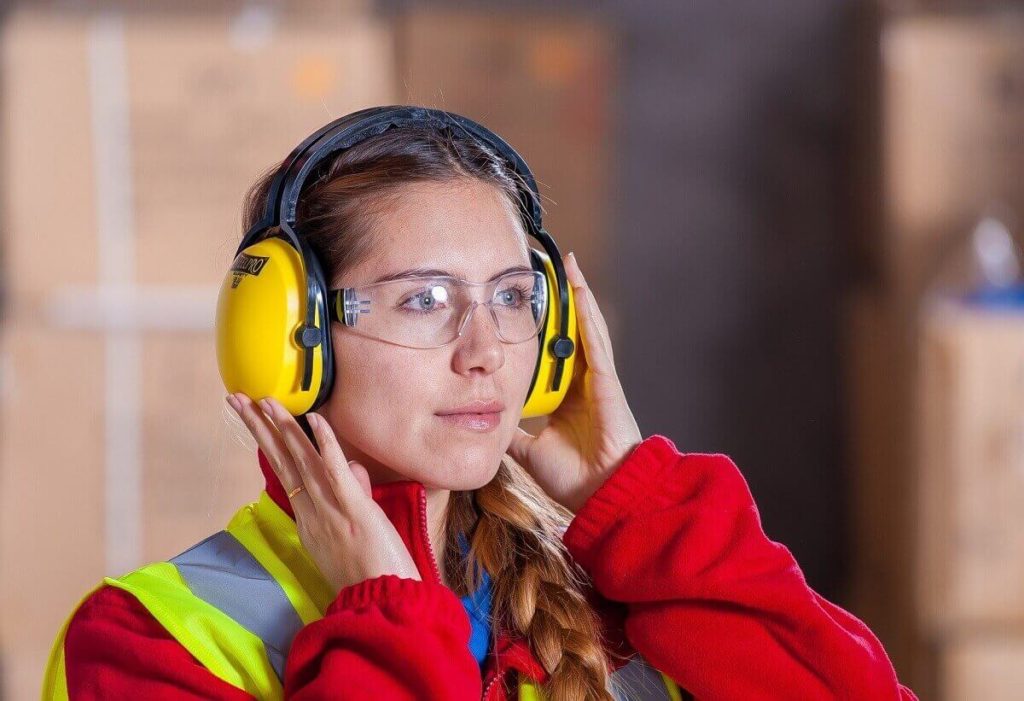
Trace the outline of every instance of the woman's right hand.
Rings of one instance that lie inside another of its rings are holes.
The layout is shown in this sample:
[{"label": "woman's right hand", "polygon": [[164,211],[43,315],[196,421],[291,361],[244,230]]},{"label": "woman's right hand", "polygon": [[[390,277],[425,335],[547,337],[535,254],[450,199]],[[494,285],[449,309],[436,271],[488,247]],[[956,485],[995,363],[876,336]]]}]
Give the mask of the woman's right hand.
[{"label": "woman's right hand", "polygon": [[389,519],[372,497],[371,484],[366,469],[357,463],[347,461],[332,428],[322,416],[311,412],[306,415],[322,454],[318,452],[294,417],[277,401],[267,397],[258,405],[244,393],[236,393],[226,398],[246,426],[269,461],[286,492],[304,486],[290,501],[295,514],[299,539],[337,595],[343,587],[386,574],[419,580],[421,576],[410,553]]}]

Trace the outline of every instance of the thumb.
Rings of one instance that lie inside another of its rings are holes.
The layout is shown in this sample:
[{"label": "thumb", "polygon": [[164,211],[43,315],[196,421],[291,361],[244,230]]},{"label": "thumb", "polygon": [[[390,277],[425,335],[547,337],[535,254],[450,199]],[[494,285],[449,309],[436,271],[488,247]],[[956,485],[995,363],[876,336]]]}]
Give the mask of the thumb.
[{"label": "thumb", "polygon": [[528,470],[530,469],[528,456],[531,447],[536,437],[527,432],[520,427],[517,427],[507,451],[510,456],[520,465]]},{"label": "thumb", "polygon": [[372,499],[372,487],[368,472],[365,467],[354,461],[349,461],[349,465],[351,472],[367,497]]}]

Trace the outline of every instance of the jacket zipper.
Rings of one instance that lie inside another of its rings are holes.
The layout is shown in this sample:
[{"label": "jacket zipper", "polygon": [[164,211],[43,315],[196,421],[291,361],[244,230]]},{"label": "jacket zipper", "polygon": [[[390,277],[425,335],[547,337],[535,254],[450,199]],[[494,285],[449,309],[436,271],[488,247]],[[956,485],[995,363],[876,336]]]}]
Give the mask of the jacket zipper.
[{"label": "jacket zipper", "polygon": [[485,689],[482,697],[483,701],[486,701],[489,697],[491,688],[493,687],[502,675],[494,673],[491,678]]},{"label": "jacket zipper", "polygon": [[432,570],[438,583],[443,582],[430,538],[427,523],[427,506],[425,489],[421,488],[419,500],[420,502],[420,519],[421,533],[426,543]]},{"label": "jacket zipper", "polygon": [[[425,540],[430,558],[431,567],[437,582],[442,582],[436,557],[429,535],[429,530],[427,524],[427,512],[426,495],[425,490],[420,490],[420,518],[421,534]],[[482,698],[483,701],[489,698],[491,690],[503,675],[496,672],[494,672],[489,682],[486,686]]]}]

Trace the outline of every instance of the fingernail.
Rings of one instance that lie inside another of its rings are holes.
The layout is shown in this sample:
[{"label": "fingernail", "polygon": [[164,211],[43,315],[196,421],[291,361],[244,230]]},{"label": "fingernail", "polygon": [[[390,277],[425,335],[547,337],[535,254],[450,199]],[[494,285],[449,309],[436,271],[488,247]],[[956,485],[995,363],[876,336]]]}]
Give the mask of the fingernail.
[{"label": "fingernail", "polygon": [[240,403],[236,397],[232,394],[226,395],[226,401],[237,414],[241,414],[241,408]]},{"label": "fingernail", "polygon": [[263,411],[270,417],[274,416],[273,408],[268,398],[264,398],[259,401],[259,404]]}]

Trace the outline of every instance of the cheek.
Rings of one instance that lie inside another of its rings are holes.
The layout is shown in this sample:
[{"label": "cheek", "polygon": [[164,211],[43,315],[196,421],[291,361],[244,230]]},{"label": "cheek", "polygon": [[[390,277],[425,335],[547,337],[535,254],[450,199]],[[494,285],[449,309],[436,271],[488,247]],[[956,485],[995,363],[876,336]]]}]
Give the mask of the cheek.
[{"label": "cheek", "polygon": [[341,416],[346,417],[354,435],[388,435],[391,442],[401,433],[395,434],[396,427],[407,426],[416,413],[422,413],[430,396],[429,387],[438,385],[436,379],[431,383],[430,366],[418,352],[347,337],[342,345],[336,347],[336,378],[331,400]]},{"label": "cheek", "polygon": [[511,365],[508,380],[508,391],[518,397],[518,403],[516,407],[516,419],[518,423],[518,416],[526,400],[538,358],[539,351],[536,341],[532,341],[512,347],[513,351],[508,356]]}]

